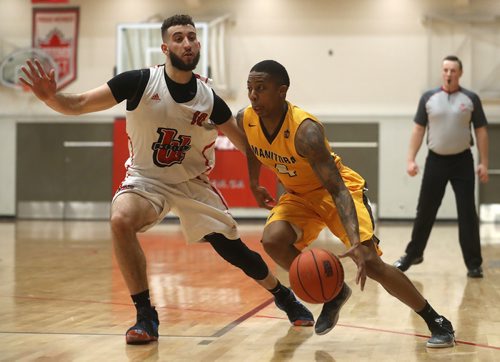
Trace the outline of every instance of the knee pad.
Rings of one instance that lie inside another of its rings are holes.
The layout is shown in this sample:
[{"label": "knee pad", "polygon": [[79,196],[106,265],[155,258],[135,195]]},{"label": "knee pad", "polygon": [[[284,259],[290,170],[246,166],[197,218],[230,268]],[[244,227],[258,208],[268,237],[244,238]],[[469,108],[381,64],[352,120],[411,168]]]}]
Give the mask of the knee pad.
[{"label": "knee pad", "polygon": [[212,246],[219,255],[228,262],[242,270],[248,276],[256,280],[262,280],[266,278],[269,272],[269,270],[266,264],[260,255],[256,252],[249,249],[240,239],[233,240],[226,238],[223,234],[214,233],[204,237]]}]

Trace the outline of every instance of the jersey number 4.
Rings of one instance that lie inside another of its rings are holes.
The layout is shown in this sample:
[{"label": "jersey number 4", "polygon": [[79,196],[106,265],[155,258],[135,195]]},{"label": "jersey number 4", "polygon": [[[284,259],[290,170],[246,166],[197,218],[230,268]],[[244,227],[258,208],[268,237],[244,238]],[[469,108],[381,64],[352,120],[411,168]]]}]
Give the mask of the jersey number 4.
[{"label": "jersey number 4", "polygon": [[296,171],[294,170],[289,170],[286,165],[282,164],[276,164],[275,167],[277,171],[281,174],[287,174],[291,177],[293,177],[297,175]]}]

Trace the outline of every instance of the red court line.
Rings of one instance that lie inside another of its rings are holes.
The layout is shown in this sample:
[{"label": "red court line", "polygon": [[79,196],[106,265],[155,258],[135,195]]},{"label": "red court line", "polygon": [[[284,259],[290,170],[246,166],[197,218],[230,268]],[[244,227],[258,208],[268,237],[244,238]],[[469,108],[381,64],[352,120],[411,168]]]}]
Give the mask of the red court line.
[{"label": "red court line", "polygon": [[212,333],[212,337],[220,337],[228,332],[235,327],[254,315],[258,312],[266,307],[271,304],[274,300],[274,298],[270,298],[253,309],[245,314],[241,316],[218,331],[213,334]]},{"label": "red court line", "polygon": [[[253,309],[213,334],[212,337],[219,337],[251,317],[254,316],[258,318],[278,319],[287,320],[283,317],[279,317],[257,315],[255,314],[273,302],[273,298],[272,298],[265,301]],[[60,301],[82,303],[89,303],[115,305],[132,306],[132,303],[123,303],[100,301],[88,300],[41,297],[25,296],[0,296],[2,297],[8,298],[53,301]],[[404,332],[377,328],[358,326],[338,323],[337,325],[342,327],[359,329],[410,336],[424,338],[428,338],[431,336],[414,333]],[[190,308],[166,306],[157,306],[157,308],[173,309],[180,310],[202,312],[228,315],[239,314],[236,312],[224,312]],[[500,346],[492,346],[468,341],[456,340],[456,344],[462,344],[477,347],[498,350],[500,350]]]},{"label": "red court line", "polygon": [[[430,338],[430,336],[428,335],[416,334],[417,333],[402,332],[396,331],[377,328],[357,326],[351,325],[341,324],[339,323],[338,325],[343,327],[361,329],[380,332],[396,334],[403,335],[415,336],[423,338]],[[464,344],[473,346],[478,347],[491,349],[500,350],[500,347],[496,346],[492,346],[473,342],[459,340],[455,340],[457,344]]]},{"label": "red court line", "polygon": [[[386,333],[390,333],[400,335],[405,335],[414,337],[418,337],[427,339],[431,336],[416,333],[404,332],[384,329],[369,327],[358,326],[338,323],[337,326],[343,326],[341,327],[360,329],[364,330],[381,332]],[[500,350],[500,347],[496,346],[492,346],[478,343],[460,340],[455,340],[456,344],[461,344],[470,345],[476,347],[486,348],[489,349]],[[256,318],[280,319],[286,319],[282,317],[266,316],[261,316],[257,315]]]}]

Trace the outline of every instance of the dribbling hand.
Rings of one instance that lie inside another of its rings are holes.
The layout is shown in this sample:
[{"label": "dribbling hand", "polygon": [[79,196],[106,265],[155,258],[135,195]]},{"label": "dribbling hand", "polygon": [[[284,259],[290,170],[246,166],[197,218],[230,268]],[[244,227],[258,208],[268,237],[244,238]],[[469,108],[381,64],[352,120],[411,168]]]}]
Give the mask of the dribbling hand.
[{"label": "dribbling hand", "polygon": [[364,288],[367,276],[366,273],[366,267],[365,256],[363,248],[367,248],[363,244],[357,243],[350,248],[342,254],[338,255],[339,259],[340,258],[350,257],[354,261],[357,266],[356,284],[359,284],[362,291],[364,290]]}]

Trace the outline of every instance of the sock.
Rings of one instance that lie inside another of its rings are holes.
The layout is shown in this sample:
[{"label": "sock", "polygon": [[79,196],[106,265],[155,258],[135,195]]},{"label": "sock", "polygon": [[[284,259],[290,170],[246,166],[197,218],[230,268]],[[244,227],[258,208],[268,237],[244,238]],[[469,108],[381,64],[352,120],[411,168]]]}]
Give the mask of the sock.
[{"label": "sock", "polygon": [[424,320],[428,326],[428,327],[431,331],[437,327],[442,327],[435,320],[441,317],[430,305],[426,300],[426,304],[424,307],[421,311],[417,312]]},{"label": "sock", "polygon": [[140,293],[133,295],[131,295],[131,297],[138,312],[141,309],[150,309],[151,307],[150,297],[149,293],[149,289],[146,290]]},{"label": "sock", "polygon": [[276,287],[270,290],[269,290],[274,296],[279,303],[283,303],[290,295],[291,293],[290,289],[289,289],[281,284],[279,280],[278,279],[278,283]]}]

